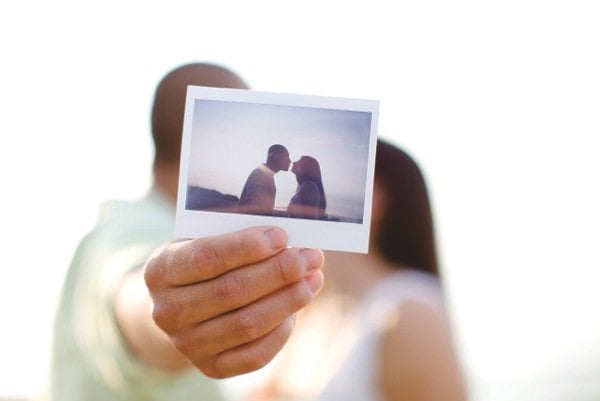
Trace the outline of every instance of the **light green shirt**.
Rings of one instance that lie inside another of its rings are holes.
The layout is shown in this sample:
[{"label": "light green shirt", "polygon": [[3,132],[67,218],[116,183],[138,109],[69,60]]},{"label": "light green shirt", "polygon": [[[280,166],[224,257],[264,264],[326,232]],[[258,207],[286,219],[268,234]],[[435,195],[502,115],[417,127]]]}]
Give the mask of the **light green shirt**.
[{"label": "light green shirt", "polygon": [[114,295],[123,275],[132,269],[141,267],[154,249],[171,238],[173,234],[174,212],[172,205],[157,193],[153,193],[136,202],[113,201],[103,205],[97,225],[80,243],[67,275],[55,322],[51,371],[51,401],[155,401],[186,401],[195,400],[218,401],[223,400],[218,387],[218,381],[208,378],[195,369],[180,375],[168,374],[143,364],[133,356],[121,334],[113,312]]}]

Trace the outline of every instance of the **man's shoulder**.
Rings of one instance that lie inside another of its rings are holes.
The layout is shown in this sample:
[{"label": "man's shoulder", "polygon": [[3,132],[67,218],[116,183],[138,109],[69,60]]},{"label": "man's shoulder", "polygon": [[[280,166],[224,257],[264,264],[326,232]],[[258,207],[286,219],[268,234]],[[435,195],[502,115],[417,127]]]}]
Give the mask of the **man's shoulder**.
[{"label": "man's shoulder", "polygon": [[273,181],[274,172],[264,165],[260,165],[251,172],[249,176],[247,181],[251,183],[268,183]]},{"label": "man's shoulder", "polygon": [[174,227],[174,210],[165,200],[150,195],[134,200],[113,200],[103,203],[100,207],[98,218],[96,223],[86,236],[82,243],[90,247],[116,248],[125,247],[132,243],[147,242],[160,243],[172,238]]}]

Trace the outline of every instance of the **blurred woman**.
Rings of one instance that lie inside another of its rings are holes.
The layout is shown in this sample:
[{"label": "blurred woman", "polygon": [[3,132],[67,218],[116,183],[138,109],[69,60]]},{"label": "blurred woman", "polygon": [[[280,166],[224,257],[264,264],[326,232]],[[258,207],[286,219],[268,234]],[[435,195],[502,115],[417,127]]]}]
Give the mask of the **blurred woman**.
[{"label": "blurred woman", "polygon": [[372,217],[371,247],[368,254],[326,252],[325,287],[317,299],[298,316],[295,330],[287,345],[272,364],[268,380],[257,395],[259,400],[362,401],[464,401],[467,396],[444,305],[444,297],[439,275],[431,210],[424,181],[418,166],[407,154],[389,144],[379,141],[377,149]]},{"label": "blurred woman", "polygon": [[294,195],[291,199],[287,209],[289,216],[297,218],[317,219],[321,219],[325,218],[326,201],[322,182],[320,166],[317,160],[309,156],[302,156],[299,160],[293,163],[291,170],[296,176],[298,186]]}]

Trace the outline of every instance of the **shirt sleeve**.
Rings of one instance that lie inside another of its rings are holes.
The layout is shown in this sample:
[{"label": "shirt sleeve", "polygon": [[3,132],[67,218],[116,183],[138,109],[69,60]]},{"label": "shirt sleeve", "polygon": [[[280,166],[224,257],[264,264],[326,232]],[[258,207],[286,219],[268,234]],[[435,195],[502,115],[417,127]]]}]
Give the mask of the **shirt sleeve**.
[{"label": "shirt sleeve", "polygon": [[162,241],[151,237],[129,243],[118,240],[96,245],[86,259],[88,263],[85,273],[81,275],[73,297],[73,325],[74,335],[85,364],[112,394],[117,394],[134,399],[159,400],[163,399],[176,400],[194,399],[200,394],[207,399],[222,400],[216,381],[209,379],[195,369],[176,374],[171,374],[150,366],[137,359],[129,347],[119,327],[114,311],[114,299],[123,276],[133,269],[142,268],[151,253]]}]

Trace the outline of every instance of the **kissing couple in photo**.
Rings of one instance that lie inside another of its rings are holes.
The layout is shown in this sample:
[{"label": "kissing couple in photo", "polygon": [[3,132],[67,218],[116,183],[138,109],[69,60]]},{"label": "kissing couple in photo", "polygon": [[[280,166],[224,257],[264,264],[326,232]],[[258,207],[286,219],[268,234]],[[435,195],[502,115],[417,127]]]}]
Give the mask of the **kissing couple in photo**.
[{"label": "kissing couple in photo", "polygon": [[[323,187],[320,166],[315,158],[308,156],[302,156],[296,163],[291,161],[287,148],[279,144],[275,144],[269,147],[266,161],[251,172],[246,181],[239,200],[237,209],[238,213],[262,215],[270,215],[309,219],[326,219],[326,200]],[[275,210],[275,201],[276,189],[274,176],[277,172],[289,170],[291,164],[291,172],[295,174],[297,182],[296,191],[289,203],[285,212]]]}]

